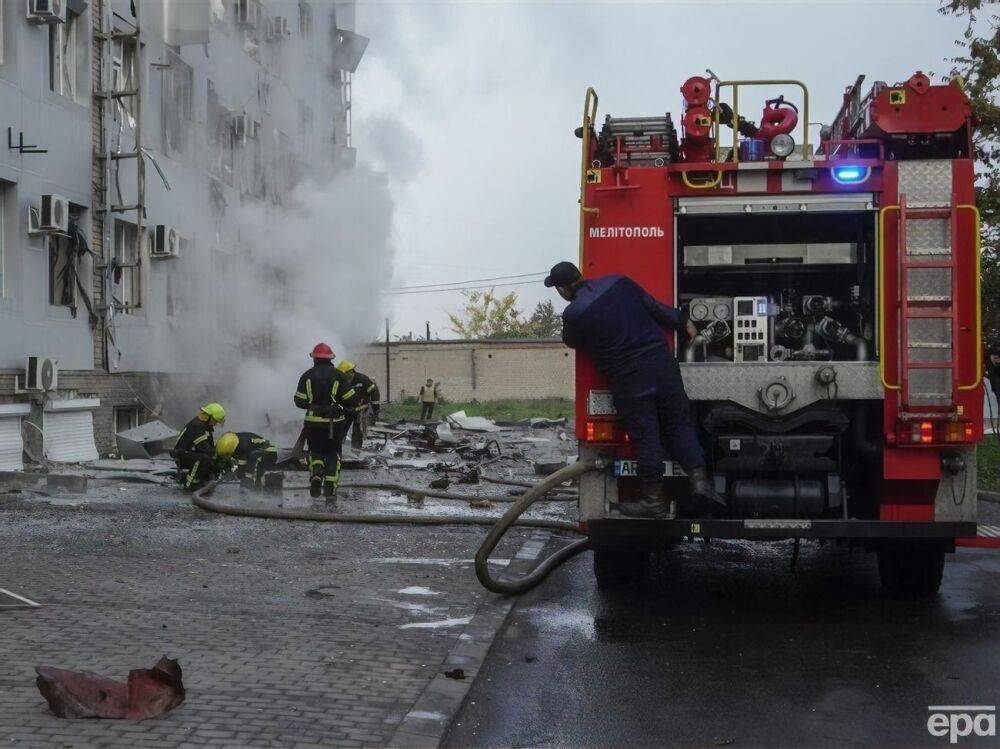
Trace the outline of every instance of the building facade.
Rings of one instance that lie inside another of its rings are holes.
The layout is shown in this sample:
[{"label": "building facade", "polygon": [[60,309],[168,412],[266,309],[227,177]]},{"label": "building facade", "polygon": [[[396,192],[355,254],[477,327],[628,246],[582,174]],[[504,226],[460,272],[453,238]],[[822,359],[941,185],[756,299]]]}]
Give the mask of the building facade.
[{"label": "building facade", "polygon": [[[301,0],[62,0],[59,18],[46,17],[47,2],[0,0],[0,126],[7,130],[8,147],[0,151],[0,405],[28,404],[30,425],[13,425],[24,409],[0,409],[0,467],[11,464],[17,434],[46,435],[34,448],[46,456],[71,426],[58,414],[76,409],[72,429],[92,427],[98,452],[109,453],[116,432],[158,416],[170,417],[168,391],[195,394],[231,355],[268,357],[273,334],[270,311],[281,304],[285,288],[281,247],[255,241],[256,228],[280,220],[299,184],[326,179],[352,165],[350,83],[367,41],[354,33],[354,2]],[[38,382],[25,371],[28,356],[54,362],[59,379]]]},{"label": "building facade", "polygon": [[357,362],[359,368],[378,382],[384,396],[394,400],[417,396],[420,386],[429,378],[441,383],[441,394],[451,402],[561,398],[570,399],[574,398],[575,360],[573,353],[559,340],[476,340],[396,341],[387,346],[376,344],[367,348]]}]

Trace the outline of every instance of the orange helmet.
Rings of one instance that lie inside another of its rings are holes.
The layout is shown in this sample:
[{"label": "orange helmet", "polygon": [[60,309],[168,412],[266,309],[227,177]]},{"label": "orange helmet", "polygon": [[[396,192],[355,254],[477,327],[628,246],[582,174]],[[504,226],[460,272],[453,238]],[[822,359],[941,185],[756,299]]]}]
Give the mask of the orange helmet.
[{"label": "orange helmet", "polygon": [[312,359],[323,360],[332,360],[334,357],[334,353],[330,346],[320,341],[314,348],[311,353]]}]

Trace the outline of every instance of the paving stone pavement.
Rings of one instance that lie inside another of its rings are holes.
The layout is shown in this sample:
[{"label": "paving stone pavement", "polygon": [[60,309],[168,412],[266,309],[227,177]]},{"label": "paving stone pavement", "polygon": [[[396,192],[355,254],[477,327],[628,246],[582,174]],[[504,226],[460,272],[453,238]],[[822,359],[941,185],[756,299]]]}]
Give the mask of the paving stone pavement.
[{"label": "paving stone pavement", "polygon": [[[384,745],[462,636],[462,623],[492,596],[478,587],[470,561],[483,529],[337,525],[247,519],[210,515],[194,508],[167,488],[161,501],[111,506],[54,506],[0,494],[0,586],[44,604],[40,609],[0,609],[0,746],[51,747],[308,746],[364,747]],[[123,680],[131,668],[149,667],[163,654],[180,660],[188,693],[185,704],[163,717],[143,722],[58,719],[50,713],[34,683],[36,665],[90,670]],[[495,558],[510,558],[526,535],[520,534],[495,553]],[[413,587],[430,589],[434,595],[400,591]]]}]

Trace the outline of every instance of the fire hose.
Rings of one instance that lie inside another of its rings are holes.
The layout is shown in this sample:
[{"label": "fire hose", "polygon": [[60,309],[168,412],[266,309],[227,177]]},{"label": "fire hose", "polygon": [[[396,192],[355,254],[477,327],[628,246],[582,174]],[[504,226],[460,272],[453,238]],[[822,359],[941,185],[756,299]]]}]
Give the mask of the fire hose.
[{"label": "fire hose", "polygon": [[[429,515],[361,514],[335,514],[323,512],[275,507],[238,507],[208,499],[220,482],[214,480],[192,493],[192,501],[195,506],[206,511],[230,516],[337,523],[434,526],[459,525],[493,526],[475,555],[475,571],[480,583],[490,591],[507,595],[525,592],[537,586],[556,568],[571,558],[588,549],[590,545],[588,537],[572,541],[539,563],[532,572],[518,580],[502,581],[492,577],[487,569],[489,556],[511,527],[536,528],[581,533],[576,525],[567,521],[544,519],[521,520],[520,516],[548,492],[564,482],[605,466],[605,460],[598,458],[572,464],[556,472],[527,490],[497,521],[485,518]],[[402,485],[392,485],[408,493],[425,494],[424,490]]]},{"label": "fire hose", "polygon": [[[475,555],[475,569],[477,577],[481,584],[490,591],[506,595],[523,593],[537,586],[557,567],[590,547],[590,539],[585,537],[571,542],[541,561],[532,572],[517,580],[504,581],[491,577],[488,567],[489,556],[509,529],[517,524],[521,515],[532,505],[543,497],[545,492],[565,481],[604,467],[607,463],[602,457],[578,462],[557,471],[541,482],[526,491],[504,514],[491,529]],[[574,532],[581,532],[574,527]]]}]

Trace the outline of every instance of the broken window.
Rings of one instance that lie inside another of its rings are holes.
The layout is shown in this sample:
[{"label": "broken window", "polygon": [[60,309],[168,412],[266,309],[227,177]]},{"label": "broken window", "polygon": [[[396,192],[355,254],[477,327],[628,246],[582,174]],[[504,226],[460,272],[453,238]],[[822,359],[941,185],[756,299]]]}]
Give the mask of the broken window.
[{"label": "broken window", "polygon": [[81,103],[86,92],[82,90],[86,74],[87,56],[87,40],[85,19],[71,11],[67,11],[66,22],[48,26],[48,66],[50,90],[60,95]]},{"label": "broken window", "polygon": [[234,159],[234,149],[233,116],[232,112],[222,105],[212,82],[209,80],[207,96],[207,138],[210,148],[211,157],[208,166],[211,173],[229,185],[233,185]]},{"label": "broken window", "polygon": [[140,426],[141,412],[141,407],[137,406],[116,406],[113,410],[115,429],[115,433],[117,434]]},{"label": "broken window", "polygon": [[264,199],[267,195],[266,165],[262,130],[259,123],[255,122],[245,117],[239,118],[235,122],[243,122],[242,128],[244,133],[239,138],[241,157],[240,182],[242,195]]},{"label": "broken window", "polygon": [[120,311],[128,315],[141,306],[141,272],[138,231],[136,225],[120,220],[116,220],[114,230],[114,261],[115,301]]},{"label": "broken window", "polygon": [[[134,91],[138,89],[136,54],[136,39],[119,38],[112,41],[112,90],[119,92]],[[134,128],[135,101],[137,97],[127,96],[115,98],[115,103],[126,116],[122,119],[127,120],[130,126]]]},{"label": "broken window", "polygon": [[311,39],[313,27],[313,14],[312,9],[308,2],[300,0],[299,5],[299,15],[300,35],[306,40]]},{"label": "broken window", "polygon": [[168,155],[179,153],[187,153],[190,141],[191,124],[193,119],[193,69],[182,61],[179,55],[169,48],[166,51],[167,67],[163,68],[163,80],[161,102],[161,126],[164,152]]},{"label": "broken window", "polygon": [[74,318],[76,313],[77,295],[80,285],[79,281],[80,261],[89,250],[79,230],[82,220],[84,208],[70,204],[69,235],[52,234],[47,237],[49,258],[48,279],[49,304],[55,306],[63,306],[71,308]]}]

